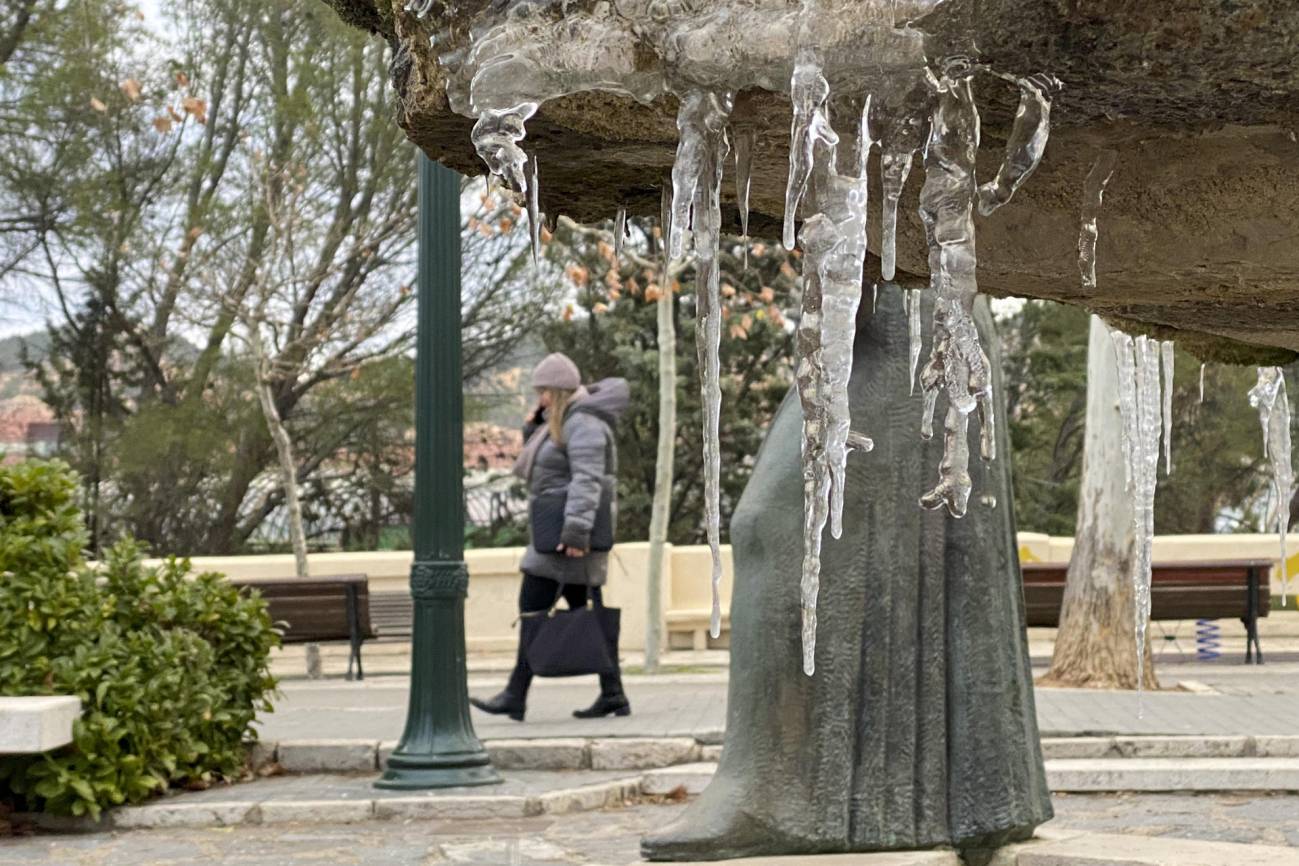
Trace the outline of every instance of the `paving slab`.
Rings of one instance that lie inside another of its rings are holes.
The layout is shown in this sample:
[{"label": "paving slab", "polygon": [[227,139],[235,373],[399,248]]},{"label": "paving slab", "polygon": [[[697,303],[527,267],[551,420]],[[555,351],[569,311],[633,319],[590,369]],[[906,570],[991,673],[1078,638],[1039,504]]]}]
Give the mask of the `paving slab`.
[{"label": "paving slab", "polygon": [[[1299,717],[1299,665],[1221,666],[1184,665],[1197,681],[1209,681],[1218,692],[1205,694],[1180,691],[1147,692],[1140,700],[1135,693],[1070,689],[1037,689],[1036,694],[1039,727],[1044,737],[1175,735],[1201,737],[1281,736],[1294,733],[1294,720]],[[588,705],[598,691],[596,678],[536,681],[530,694],[527,718],[522,723],[472,710],[472,721],[479,736],[488,740],[683,737],[711,745],[722,743],[726,718],[727,677],[722,673],[662,677],[628,676],[625,684],[634,709],[631,716],[591,720],[573,719],[571,710]],[[351,684],[340,680],[286,682],[274,712],[258,720],[263,738],[274,741],[334,738],[392,741],[400,734],[405,724],[408,683],[406,677],[388,676]],[[492,695],[505,684],[503,675],[472,679],[471,694]]]},{"label": "paving slab", "polygon": [[1014,866],[1299,866],[1299,851],[1289,848],[1210,841],[1158,838],[1123,835],[1080,834],[1066,838],[1038,843],[1030,843],[1018,848]]},{"label": "paving slab", "polygon": [[[725,861],[726,866],[964,866],[956,853],[949,851],[923,851],[919,852],[888,852],[834,855],[746,858]],[[694,862],[679,864],[679,866],[715,866],[715,863]]]},{"label": "paving slab", "polygon": [[[236,829],[179,827],[72,834],[39,833],[0,840],[0,866],[211,866],[218,863],[247,866],[625,866],[639,862],[639,843],[644,834],[673,821],[686,808],[679,804],[661,805],[641,802],[584,815],[542,815],[510,819],[474,820],[429,818],[330,824],[243,825]],[[1039,832],[1055,841],[1087,833],[1110,835],[1121,832],[1125,841],[1142,845],[1146,836],[1163,850],[1180,838],[1272,845],[1256,850],[1277,859],[1277,848],[1299,844],[1299,795],[1086,794],[1054,797],[1057,818]],[[796,857],[799,865],[825,862]],[[1092,859],[1079,861],[1085,866],[1100,866]],[[1221,849],[1239,855],[1239,847]]]}]

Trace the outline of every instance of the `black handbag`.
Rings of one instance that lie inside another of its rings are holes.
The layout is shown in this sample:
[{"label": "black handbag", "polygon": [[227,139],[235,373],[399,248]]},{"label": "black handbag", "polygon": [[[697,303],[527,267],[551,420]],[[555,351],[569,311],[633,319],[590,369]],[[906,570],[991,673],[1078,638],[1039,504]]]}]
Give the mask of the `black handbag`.
[{"label": "black handbag", "polygon": [[521,639],[528,664],[534,674],[543,677],[563,677],[612,673],[617,670],[616,649],[620,633],[620,610],[590,601],[584,606],[573,610],[558,610],[558,595],[555,604],[547,610],[521,615]]},{"label": "black handbag", "polygon": [[[566,489],[534,496],[529,505],[529,514],[533,549],[540,552],[551,553],[557,551],[562,541],[567,495]],[[590,550],[594,552],[608,552],[614,547],[613,494],[612,485],[602,483],[600,498],[590,536]]]}]

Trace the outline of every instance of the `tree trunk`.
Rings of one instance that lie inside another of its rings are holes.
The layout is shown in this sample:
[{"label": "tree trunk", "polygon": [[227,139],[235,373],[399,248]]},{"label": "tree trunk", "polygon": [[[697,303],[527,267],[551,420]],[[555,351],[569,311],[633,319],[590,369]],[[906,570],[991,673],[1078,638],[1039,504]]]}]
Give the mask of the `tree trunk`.
[{"label": "tree trunk", "polygon": [[291,439],[276,404],[271,382],[269,363],[255,322],[249,328],[257,375],[257,390],[263,414],[275,446],[288,515],[290,534],[298,577],[309,576],[305,530],[296,476],[297,470]]},{"label": "tree trunk", "polygon": [[658,670],[662,639],[662,583],[669,523],[674,469],[674,449],[677,429],[676,414],[676,338],[673,311],[674,300],[669,272],[664,267],[662,292],[657,302],[657,327],[659,390],[659,409],[655,485],[651,511],[646,641],[644,669],[649,674]]},{"label": "tree trunk", "polygon": [[[1121,437],[1122,421],[1118,405],[1118,367],[1108,329],[1096,315],[1090,319],[1085,440],[1074,548],[1070,562],[1051,667],[1038,685],[1070,687],[1135,689],[1138,681],[1135,636],[1135,598],[1130,574],[1135,551],[1132,494],[1127,490]],[[1147,639],[1143,669],[1145,689],[1157,689],[1150,643]]]}]

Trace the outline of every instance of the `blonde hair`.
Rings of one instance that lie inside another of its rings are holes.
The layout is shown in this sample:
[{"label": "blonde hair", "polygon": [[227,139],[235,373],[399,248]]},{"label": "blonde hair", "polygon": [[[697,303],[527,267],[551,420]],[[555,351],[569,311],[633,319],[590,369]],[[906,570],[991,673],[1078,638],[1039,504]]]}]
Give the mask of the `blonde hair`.
[{"label": "blonde hair", "polygon": [[575,391],[571,389],[549,388],[543,388],[542,392],[550,395],[550,404],[547,410],[547,421],[551,439],[557,446],[563,446],[563,424],[566,411]]}]

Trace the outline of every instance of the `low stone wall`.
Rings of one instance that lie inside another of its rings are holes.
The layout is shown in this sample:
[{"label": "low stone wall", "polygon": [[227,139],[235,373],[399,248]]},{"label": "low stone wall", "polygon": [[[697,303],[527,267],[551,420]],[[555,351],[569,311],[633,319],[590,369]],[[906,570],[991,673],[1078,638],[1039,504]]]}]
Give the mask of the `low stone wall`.
[{"label": "low stone wall", "polygon": [[[516,634],[513,628],[522,548],[467,550],[466,557],[471,579],[466,609],[467,646],[470,652],[508,651],[515,646]],[[711,602],[709,550],[706,546],[669,546],[661,599],[670,648],[727,646],[727,634],[717,641],[705,636]],[[612,556],[606,602],[622,608],[623,646],[633,649],[645,645],[649,544],[642,542],[619,544]],[[1233,534],[1229,535],[1172,535],[1155,537],[1153,556],[1156,562],[1248,558],[1277,559],[1279,549],[1276,535]],[[399,592],[407,589],[411,552],[313,553],[310,558],[312,574],[366,573],[369,577],[371,592]],[[295,572],[291,554],[258,556],[198,557],[192,561],[199,571],[218,571],[232,577],[288,577]],[[1020,557],[1025,561],[1067,562],[1073,546],[1073,538],[1025,532],[1019,534]],[[732,587],[731,549],[723,548],[724,572],[721,593],[724,613],[729,610]],[[1288,541],[1290,573],[1299,573],[1299,534]],[[1273,568],[1272,592],[1279,599],[1281,593],[1280,570]]]}]

